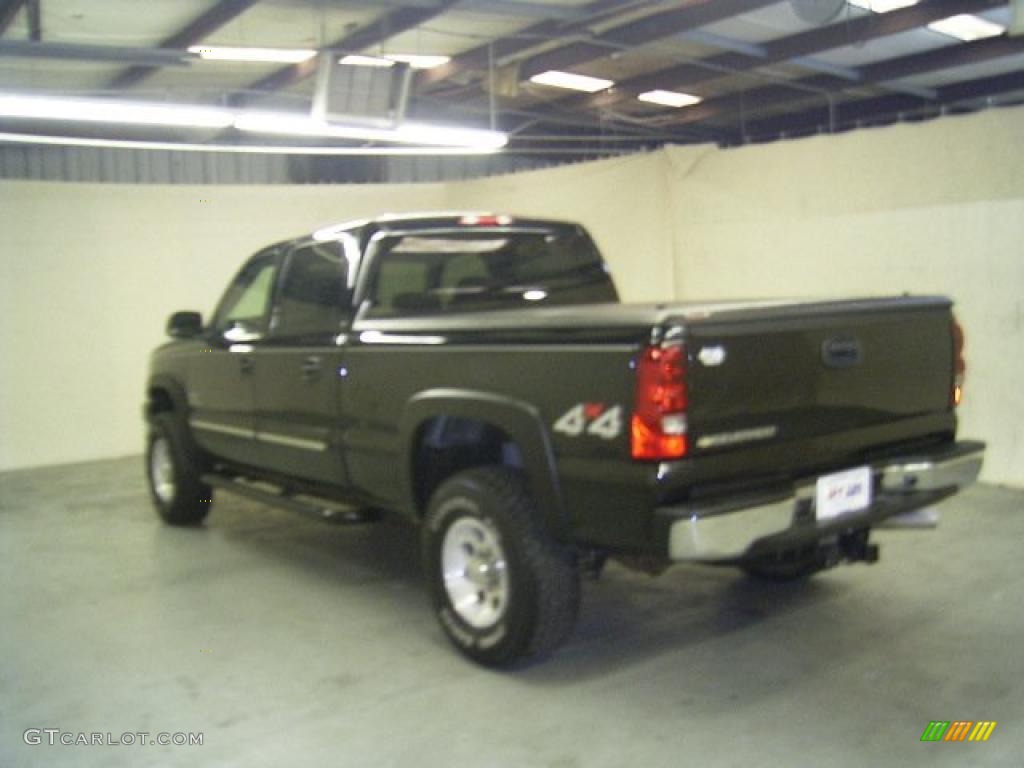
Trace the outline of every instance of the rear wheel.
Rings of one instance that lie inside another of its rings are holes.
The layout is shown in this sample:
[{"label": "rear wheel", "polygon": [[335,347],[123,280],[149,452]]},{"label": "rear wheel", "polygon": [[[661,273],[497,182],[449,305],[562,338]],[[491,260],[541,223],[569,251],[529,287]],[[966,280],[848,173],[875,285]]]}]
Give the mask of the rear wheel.
[{"label": "rear wheel", "polygon": [[168,523],[175,525],[194,525],[202,521],[208,513],[212,498],[212,489],[200,481],[200,462],[183,427],[173,413],[160,413],[153,417],[146,451],[146,473],[151,496],[158,513]]},{"label": "rear wheel", "polygon": [[578,611],[580,586],[575,558],[547,533],[543,520],[519,473],[498,466],[464,471],[444,482],[432,496],[423,528],[423,554],[427,578],[438,619],[451,642],[470,659],[488,666],[507,666],[519,660],[553,650],[570,635]]}]

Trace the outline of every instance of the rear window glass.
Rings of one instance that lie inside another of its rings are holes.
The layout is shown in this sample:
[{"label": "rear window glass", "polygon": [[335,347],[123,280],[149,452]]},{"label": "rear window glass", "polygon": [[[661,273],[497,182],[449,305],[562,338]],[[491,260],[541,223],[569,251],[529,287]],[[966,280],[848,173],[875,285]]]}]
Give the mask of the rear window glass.
[{"label": "rear window glass", "polygon": [[615,289],[598,252],[589,237],[581,230],[545,232],[470,232],[405,235],[384,238],[380,244],[369,289],[370,315],[380,317],[436,313],[488,311],[529,306],[550,306],[612,302],[617,300]]}]

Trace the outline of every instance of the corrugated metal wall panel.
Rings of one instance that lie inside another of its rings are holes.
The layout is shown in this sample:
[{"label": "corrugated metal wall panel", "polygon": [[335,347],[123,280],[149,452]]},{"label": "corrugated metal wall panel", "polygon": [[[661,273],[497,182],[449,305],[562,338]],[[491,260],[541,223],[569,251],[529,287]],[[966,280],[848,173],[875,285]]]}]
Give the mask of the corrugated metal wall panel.
[{"label": "corrugated metal wall panel", "polygon": [[350,157],[327,157],[161,151],[76,147],[1,145],[0,150],[0,178],[82,182],[158,184],[293,184],[316,183],[400,183],[431,182],[474,178],[556,165],[558,160],[500,154],[487,156]]}]

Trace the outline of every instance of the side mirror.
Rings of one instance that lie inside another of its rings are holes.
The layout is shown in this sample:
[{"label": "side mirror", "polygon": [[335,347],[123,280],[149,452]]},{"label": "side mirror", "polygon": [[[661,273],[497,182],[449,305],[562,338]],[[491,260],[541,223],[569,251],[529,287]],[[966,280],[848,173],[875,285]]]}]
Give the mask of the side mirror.
[{"label": "side mirror", "polygon": [[171,337],[181,339],[194,337],[200,334],[202,330],[202,320],[200,312],[188,311],[179,311],[171,315],[167,323],[166,330],[167,334]]}]

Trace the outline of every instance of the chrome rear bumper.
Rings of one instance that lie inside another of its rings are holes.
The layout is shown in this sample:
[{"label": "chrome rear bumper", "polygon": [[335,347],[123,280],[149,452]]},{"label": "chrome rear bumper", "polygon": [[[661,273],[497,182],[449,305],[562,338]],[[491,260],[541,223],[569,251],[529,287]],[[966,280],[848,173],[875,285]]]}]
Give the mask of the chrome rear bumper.
[{"label": "chrome rear bumper", "polygon": [[787,490],[730,497],[658,509],[658,515],[669,517],[668,556],[673,561],[734,561],[754,552],[769,551],[812,541],[834,532],[877,525],[890,518],[936,503],[975,482],[983,464],[984,444],[964,442],[927,454],[891,459],[872,465],[874,492],[871,505],[866,509],[819,521],[814,516],[815,476],[798,483]]}]

